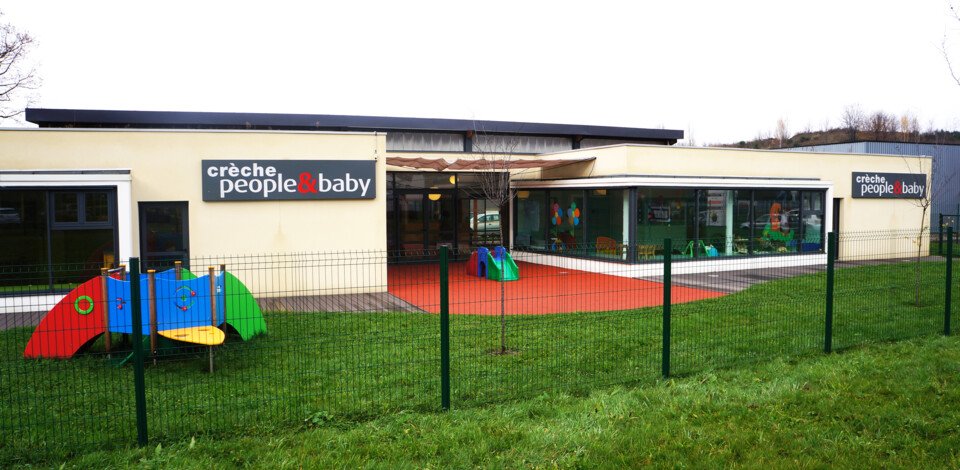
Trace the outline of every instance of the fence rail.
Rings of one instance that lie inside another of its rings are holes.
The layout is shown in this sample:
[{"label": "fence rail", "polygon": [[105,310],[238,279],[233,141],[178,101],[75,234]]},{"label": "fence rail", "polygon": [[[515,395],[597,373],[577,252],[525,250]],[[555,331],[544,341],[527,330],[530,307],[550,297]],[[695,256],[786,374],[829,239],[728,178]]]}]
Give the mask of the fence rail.
[{"label": "fence rail", "polygon": [[[954,252],[956,252],[956,245],[958,242],[958,236],[960,236],[960,214],[946,214],[940,213],[938,216],[937,244],[936,251],[938,255],[944,255],[946,244],[954,244]],[[950,231],[953,235],[947,235]]]},{"label": "fence rail", "polygon": [[172,270],[131,258],[124,269],[105,273],[96,265],[0,267],[0,445],[0,464],[37,462],[95,446],[106,448],[206,434],[259,434],[281,429],[366,419],[407,409],[428,412],[522,399],[550,390],[579,394],[611,384],[636,384],[779,357],[795,357],[845,349],[866,343],[951,333],[952,297],[960,293],[953,275],[954,245],[946,243],[942,256],[932,249],[928,233],[830,233],[826,250],[756,256],[725,249],[690,252],[688,240],[666,240],[649,251],[654,259],[641,264],[627,263],[607,246],[578,246],[578,253],[492,251],[482,257],[445,250],[411,253],[361,252],[219,257],[197,257]]}]

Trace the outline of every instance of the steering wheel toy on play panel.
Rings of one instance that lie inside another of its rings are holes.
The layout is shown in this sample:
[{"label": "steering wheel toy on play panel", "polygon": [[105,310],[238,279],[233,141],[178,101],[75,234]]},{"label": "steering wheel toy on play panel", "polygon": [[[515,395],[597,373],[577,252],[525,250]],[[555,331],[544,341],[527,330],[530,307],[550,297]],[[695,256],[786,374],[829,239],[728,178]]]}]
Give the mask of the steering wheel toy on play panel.
[{"label": "steering wheel toy on play panel", "polygon": [[[105,353],[113,350],[112,333],[129,334],[138,326],[149,345],[149,350],[155,357],[160,351],[160,343],[164,341],[165,350],[179,346],[215,346],[224,343],[226,327],[230,326],[244,341],[267,331],[260,307],[246,286],[222,265],[218,275],[211,266],[205,276],[196,276],[177,262],[175,268],[157,274],[152,270],[140,276],[141,325],[132,325],[130,282],[124,267],[114,270],[103,269],[100,275],[83,283],[70,292],[47,313],[33,333],[24,351],[26,358],[69,358],[84,350],[103,334]],[[133,354],[129,354],[121,363],[125,363]]]},{"label": "steering wheel toy on play panel", "polygon": [[467,263],[467,274],[498,281],[510,281],[519,279],[519,271],[517,266],[511,256],[503,246],[496,246],[492,252],[487,248],[481,247],[474,251],[471,255]]}]

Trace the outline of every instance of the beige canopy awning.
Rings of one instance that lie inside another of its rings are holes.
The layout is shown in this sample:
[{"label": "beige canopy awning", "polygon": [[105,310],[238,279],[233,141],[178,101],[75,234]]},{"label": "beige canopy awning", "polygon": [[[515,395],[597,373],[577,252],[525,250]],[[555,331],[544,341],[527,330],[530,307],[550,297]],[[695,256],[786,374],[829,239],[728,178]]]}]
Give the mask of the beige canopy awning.
[{"label": "beige canopy awning", "polygon": [[427,158],[387,157],[386,161],[387,165],[419,169],[429,169],[439,171],[492,170],[505,170],[539,168],[546,169],[595,160],[595,157],[574,159],[458,159],[452,162],[439,158]]}]

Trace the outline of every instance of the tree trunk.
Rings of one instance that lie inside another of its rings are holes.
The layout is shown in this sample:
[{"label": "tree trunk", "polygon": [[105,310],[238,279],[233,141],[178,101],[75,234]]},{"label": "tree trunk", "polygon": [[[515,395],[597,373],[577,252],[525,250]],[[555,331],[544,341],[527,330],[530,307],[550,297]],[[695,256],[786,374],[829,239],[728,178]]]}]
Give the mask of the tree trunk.
[{"label": "tree trunk", "polygon": [[921,292],[922,272],[920,262],[920,253],[918,253],[915,270],[915,276],[916,280],[915,285],[915,307],[921,307]]},{"label": "tree trunk", "polygon": [[917,246],[917,253],[915,267],[915,307],[921,307],[922,268],[921,264],[923,240],[924,232],[923,228],[926,220],[927,207],[926,204],[923,208],[920,228],[916,242]]}]

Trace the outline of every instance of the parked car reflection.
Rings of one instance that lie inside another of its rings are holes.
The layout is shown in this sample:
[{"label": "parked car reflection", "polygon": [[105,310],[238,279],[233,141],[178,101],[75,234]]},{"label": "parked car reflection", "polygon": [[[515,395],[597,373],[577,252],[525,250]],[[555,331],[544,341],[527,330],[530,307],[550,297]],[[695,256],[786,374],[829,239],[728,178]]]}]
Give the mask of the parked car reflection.
[{"label": "parked car reflection", "polygon": [[[780,214],[780,221],[781,229],[798,229],[800,225],[799,209],[795,209]],[[770,214],[763,214],[756,217],[752,224],[755,231],[763,230],[771,222],[771,218]],[[744,231],[749,231],[751,227],[751,222],[745,221],[739,224],[739,228]]]},{"label": "parked car reflection", "polygon": [[4,207],[0,207],[0,224],[16,224],[21,223],[21,217],[18,211],[14,208]]}]

